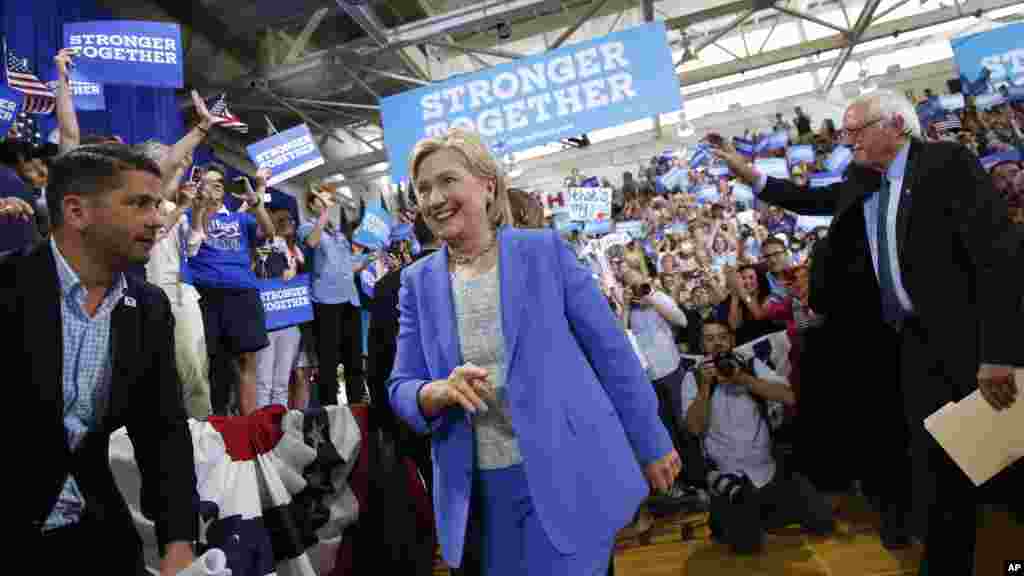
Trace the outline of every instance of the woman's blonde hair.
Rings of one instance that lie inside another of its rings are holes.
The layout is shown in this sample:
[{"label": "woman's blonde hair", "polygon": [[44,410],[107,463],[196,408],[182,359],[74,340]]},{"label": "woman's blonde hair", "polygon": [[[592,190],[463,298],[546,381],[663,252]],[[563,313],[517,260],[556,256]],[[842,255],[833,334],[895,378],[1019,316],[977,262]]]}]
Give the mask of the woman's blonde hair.
[{"label": "woman's blonde hair", "polygon": [[495,182],[495,196],[487,208],[488,219],[494,228],[514,224],[507,192],[507,185],[502,168],[478,135],[474,132],[460,128],[451,128],[442,136],[424,138],[417,143],[411,155],[409,172],[415,188],[420,166],[427,156],[445,149],[454,151],[462,158],[465,168],[477,178]]}]

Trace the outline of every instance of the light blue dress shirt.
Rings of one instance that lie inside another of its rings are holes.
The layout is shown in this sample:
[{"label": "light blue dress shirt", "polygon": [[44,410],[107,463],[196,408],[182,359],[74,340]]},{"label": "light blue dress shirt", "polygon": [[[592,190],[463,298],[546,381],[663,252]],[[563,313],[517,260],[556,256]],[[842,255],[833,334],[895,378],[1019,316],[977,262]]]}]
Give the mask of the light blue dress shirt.
[{"label": "light blue dress shirt", "polygon": [[[355,283],[355,275],[353,271],[353,256],[351,246],[343,232],[336,229],[330,230],[325,226],[321,234],[319,243],[313,251],[312,282],[311,292],[313,301],[320,304],[337,304],[350,303],[357,307],[361,306]],[[301,243],[305,242],[314,229],[315,224],[313,220],[303,223],[297,232],[297,237]]]},{"label": "light blue dress shirt", "polygon": [[[60,287],[62,320],[64,425],[70,449],[75,452],[87,433],[97,427],[103,415],[105,402],[99,401],[108,394],[112,373],[110,336],[112,313],[126,291],[126,281],[123,273],[107,293],[93,317],[89,317],[85,311],[87,293],[80,279],[61,254],[52,236],[49,243],[56,263]],[[85,506],[84,498],[74,478],[69,475],[54,507],[43,526],[44,531],[73,524],[80,520]]]},{"label": "light blue dress shirt", "polygon": [[[912,315],[914,311],[913,305],[902,281],[896,241],[896,225],[903,182],[910,146],[909,141],[902,148],[889,167],[886,176],[890,185],[889,205],[887,215],[887,237],[891,239],[886,248],[892,268],[891,272],[897,295],[904,312]],[[880,191],[876,191],[864,203],[864,213],[866,232],[874,269],[878,278],[879,255],[878,204]],[[760,173],[753,191],[759,196],[767,184],[767,176]],[[769,276],[769,281],[774,280]]]}]

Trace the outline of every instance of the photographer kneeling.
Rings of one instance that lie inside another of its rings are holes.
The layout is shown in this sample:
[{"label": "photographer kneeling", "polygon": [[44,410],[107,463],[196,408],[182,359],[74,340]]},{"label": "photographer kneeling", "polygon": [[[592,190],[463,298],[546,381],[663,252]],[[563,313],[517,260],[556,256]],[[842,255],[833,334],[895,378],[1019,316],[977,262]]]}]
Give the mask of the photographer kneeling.
[{"label": "photographer kneeling", "polygon": [[798,523],[811,532],[820,535],[829,534],[834,528],[831,506],[802,475],[787,472],[773,457],[772,424],[781,422],[784,405],[793,405],[795,397],[786,380],[772,371],[757,358],[751,362],[734,354],[735,337],[728,325],[718,321],[707,321],[703,327],[704,362],[686,375],[683,386],[683,401],[688,429],[702,440],[707,459],[707,481],[711,497],[711,528],[714,539],[729,545],[737,554],[759,551],[765,530]]}]

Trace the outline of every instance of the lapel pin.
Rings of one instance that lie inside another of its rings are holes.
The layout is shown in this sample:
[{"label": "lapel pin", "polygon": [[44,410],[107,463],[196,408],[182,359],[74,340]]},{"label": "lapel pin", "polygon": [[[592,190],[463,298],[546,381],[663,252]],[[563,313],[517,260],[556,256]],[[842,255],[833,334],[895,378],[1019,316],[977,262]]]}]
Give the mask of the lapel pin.
[{"label": "lapel pin", "polygon": [[136,307],[137,305],[136,300],[132,297],[128,296],[124,296],[124,304],[129,307]]}]

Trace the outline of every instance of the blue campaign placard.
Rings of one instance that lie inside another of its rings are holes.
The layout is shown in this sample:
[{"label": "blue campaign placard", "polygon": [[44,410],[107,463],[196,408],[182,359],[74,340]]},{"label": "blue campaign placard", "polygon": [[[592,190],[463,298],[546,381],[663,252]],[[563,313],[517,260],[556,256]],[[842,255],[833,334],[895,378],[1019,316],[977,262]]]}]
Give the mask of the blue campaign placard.
[{"label": "blue campaign placard", "polygon": [[363,219],[353,236],[353,242],[374,250],[383,249],[390,245],[392,224],[392,218],[382,206],[376,205],[366,207]]},{"label": "blue campaign placard", "polygon": [[1017,150],[1010,150],[1008,151],[1002,152],[983,157],[980,160],[981,165],[986,171],[990,171],[995,164],[1006,161],[1021,161],[1021,153]]},{"label": "blue campaign placard", "polygon": [[[79,111],[102,111],[106,109],[105,102],[105,96],[102,84],[88,80],[83,74],[76,69],[72,69],[69,75],[70,84],[72,93],[72,101],[75,109]],[[57,91],[57,80],[52,80],[46,83],[53,90]]]},{"label": "blue campaign placard", "polygon": [[825,167],[830,172],[844,172],[852,160],[853,156],[852,150],[847,145],[836,146],[826,161]]},{"label": "blue campaign placard", "polygon": [[24,96],[13,91],[5,83],[0,85],[0,137],[5,137],[16,117]]},{"label": "blue campaign placard", "polygon": [[803,231],[810,231],[820,227],[830,228],[833,217],[829,216],[803,216],[801,215],[797,217],[796,228]]},{"label": "blue campaign placard", "polygon": [[682,106],[682,98],[664,23],[659,21],[645,24],[599,38],[564,46],[554,50],[383,98],[380,102],[384,131],[384,141],[394,182],[406,178],[410,153],[420,138],[443,135],[448,128],[457,126],[476,130],[491,148],[503,155],[589,132],[679,110]]},{"label": "blue campaign placard", "polygon": [[812,188],[825,187],[835,183],[842,182],[844,178],[843,173],[835,172],[824,172],[811,174],[808,179],[808,185]]},{"label": "blue campaign placard", "polygon": [[301,124],[248,146],[246,150],[250,158],[258,167],[271,169],[272,174],[267,186],[272,186],[323,165],[325,161],[307,126]]},{"label": "blue campaign placard", "polygon": [[179,25],[174,23],[119,20],[65,23],[63,30],[64,46],[77,51],[74,61],[76,70],[91,81],[103,84],[179,88],[183,88],[183,52]]},{"label": "blue campaign placard", "polygon": [[788,165],[786,159],[782,158],[760,158],[755,161],[755,167],[764,175],[781,179],[789,179],[790,175]]},{"label": "blue campaign placard", "polygon": [[615,231],[627,234],[632,239],[640,240],[646,236],[646,222],[639,220],[634,220],[630,221],[615,222]]},{"label": "blue campaign placard", "polygon": [[309,322],[313,320],[313,309],[310,294],[310,279],[308,274],[301,274],[287,281],[276,279],[259,279],[259,287],[266,318],[266,330],[271,331]]},{"label": "blue campaign placard", "polygon": [[761,153],[763,152],[786,148],[789,143],[789,134],[785,131],[779,131],[762,138],[755,146],[755,153]]},{"label": "blue campaign placard", "polygon": [[954,54],[954,59],[960,71],[962,81],[965,85],[965,92],[972,94],[981,94],[993,92],[1004,86],[1024,86],[1024,45],[1021,40],[1024,36],[1024,23],[1014,23],[988,31],[953,39],[951,43]]},{"label": "blue campaign placard", "polygon": [[790,167],[803,163],[808,163],[813,164],[815,160],[815,152],[813,146],[809,145],[795,145],[787,147],[787,157]]}]

